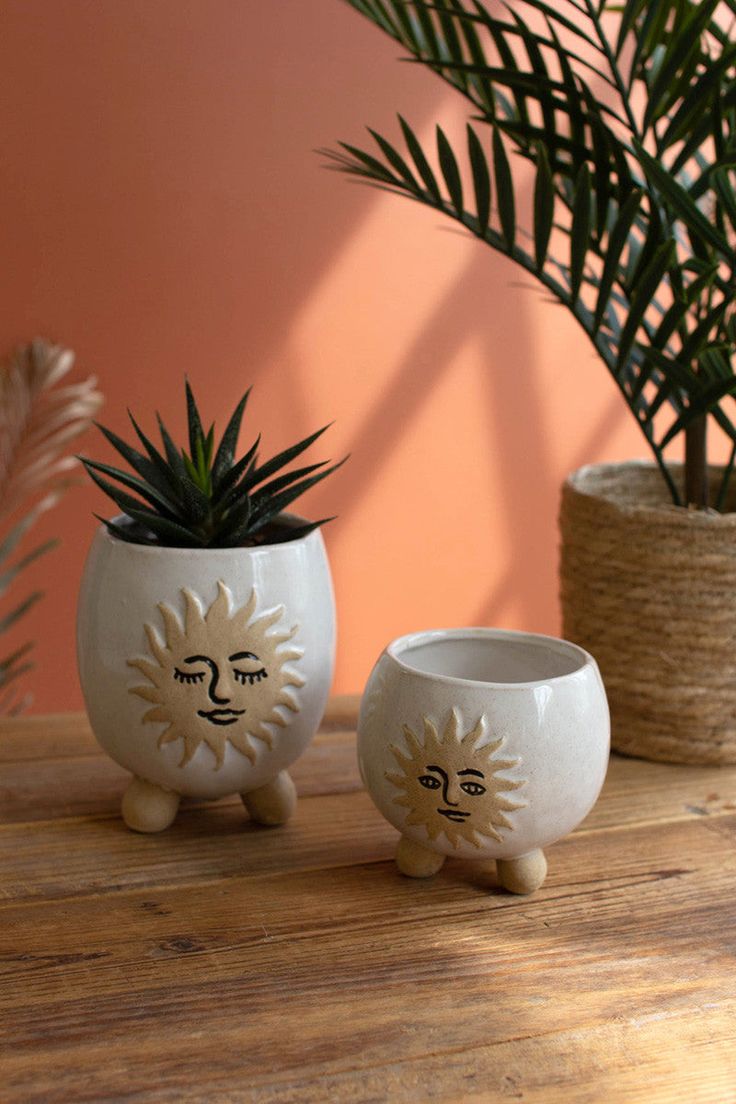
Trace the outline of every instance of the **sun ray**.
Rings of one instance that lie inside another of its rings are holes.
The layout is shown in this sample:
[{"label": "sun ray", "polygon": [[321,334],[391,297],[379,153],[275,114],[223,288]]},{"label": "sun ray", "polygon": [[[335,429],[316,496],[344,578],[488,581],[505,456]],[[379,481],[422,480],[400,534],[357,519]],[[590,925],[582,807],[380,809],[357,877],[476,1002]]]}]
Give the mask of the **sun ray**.
[{"label": "sun ray", "polygon": [[229,738],[232,745],[242,754],[248,758],[251,762],[255,762],[256,756],[255,751],[246,734],[243,736],[234,735]]},{"label": "sun ray", "polygon": [[169,719],[167,712],[160,705],[156,705],[155,707],[147,711],[144,716],[144,720],[153,722],[168,721]]},{"label": "sun ray", "polygon": [[293,712],[297,712],[299,708],[298,702],[288,690],[284,689],[281,693],[280,700],[280,704],[284,704],[287,708]]},{"label": "sun ray", "polygon": [[[255,590],[252,590],[246,603],[241,609],[234,612],[232,619],[237,630],[244,630],[255,612],[257,600],[255,594]],[[218,581],[218,595],[224,594],[227,601],[228,595],[227,589],[222,581]]]},{"label": "sun ray", "polygon": [[468,732],[463,732],[460,711],[453,707],[439,738],[439,729],[431,718],[423,716],[423,743],[407,724],[402,727],[407,750],[392,744],[390,749],[402,773],[386,770],[385,777],[399,791],[393,800],[395,804],[409,810],[405,825],[423,827],[432,842],[443,834],[455,849],[462,839],[480,849],[483,837],[503,842],[502,830],[513,831],[514,823],[506,814],[524,807],[526,802],[513,800],[505,795],[524,786],[527,780],[502,778],[500,772],[520,767],[521,759],[496,759],[495,754],[506,742],[502,736],[482,745],[486,727],[486,716],[482,715]]},{"label": "sun ray", "polygon": [[129,664],[135,667],[153,681],[152,677],[160,668],[156,665],[145,659],[136,659]]},{"label": "sun ray", "polygon": [[[206,615],[203,614],[200,603],[197,603],[200,621],[203,624],[208,628],[216,627],[219,623],[231,619],[231,609],[230,596],[228,590],[218,582],[218,593],[216,598],[207,611]],[[240,619],[233,619],[237,625]]]},{"label": "sun ray", "polygon": [[157,605],[165,631],[163,642],[152,625],[144,625],[150,655],[131,658],[127,664],[142,674],[149,683],[129,686],[129,692],[154,706],[141,717],[144,722],[168,725],[158,738],[159,747],[181,739],[183,747],[179,766],[188,764],[203,744],[212,752],[215,771],[222,767],[228,745],[254,763],[262,751],[273,748],[274,730],[288,727],[289,716],[300,712],[299,689],[305,685],[305,678],[287,665],[303,658],[303,650],[290,643],[298,631],[298,625],[277,631],[275,627],[284,614],[283,605],[256,616],[257,594],[253,588],[244,606],[234,610],[231,592],[221,579],[217,584],[217,595],[206,610],[200,598],[187,588],[182,588],[183,617],[165,602]]},{"label": "sun ray", "polygon": [[180,624],[173,609],[164,603],[159,603],[158,608],[160,612],[164,623],[167,649],[171,651],[176,648],[180,647],[183,636]]},{"label": "sun ray", "polygon": [[186,765],[190,762],[199,746],[198,742],[187,737],[184,737],[184,749],[179,764],[180,768]]},{"label": "sun ray", "polygon": [[[291,660],[297,660],[302,658],[304,653],[302,649],[290,648],[292,649],[284,649],[281,653],[284,661],[287,662]],[[291,639],[291,635],[285,639]]]},{"label": "sun ray", "polygon": [[284,611],[283,604],[273,609],[262,615],[261,620],[264,630],[269,628],[278,622],[283,615]]},{"label": "sun ray", "polygon": [[136,695],[144,700],[153,703],[158,703],[159,699],[158,690],[153,687],[142,685],[140,686],[130,687],[130,693]]},{"label": "sun ray", "polygon": [[150,625],[146,625],[145,630],[150,650],[161,666],[165,661],[165,650],[154,629]]},{"label": "sun ray", "polygon": [[[408,727],[409,726],[403,725],[403,731],[404,735],[409,745],[411,754],[414,755],[420,750],[422,745],[419,740]],[[429,741],[430,737],[428,733],[433,731],[431,727],[427,730],[427,725],[425,722],[425,740]]]},{"label": "sun ray", "polygon": [[273,738],[270,732],[265,727],[265,723],[272,723],[272,717],[267,717],[257,728],[252,734],[256,736],[265,743],[271,749],[273,745]]}]

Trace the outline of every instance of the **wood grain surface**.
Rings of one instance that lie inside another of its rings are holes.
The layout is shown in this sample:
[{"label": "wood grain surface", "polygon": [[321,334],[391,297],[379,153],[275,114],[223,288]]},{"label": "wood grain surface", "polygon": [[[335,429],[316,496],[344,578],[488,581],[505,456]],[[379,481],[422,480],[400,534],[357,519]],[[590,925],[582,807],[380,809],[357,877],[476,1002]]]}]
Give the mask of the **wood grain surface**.
[{"label": "wood grain surface", "polygon": [[4,1104],[91,1101],[256,1102],[294,1104],[443,1101],[601,1102],[736,1103],[736,770],[670,766],[613,758],[601,800],[578,831],[548,850],[549,880],[532,898],[515,898],[497,889],[493,867],[452,860],[429,882],[402,878],[392,860],[398,834],[379,816],[361,787],[355,757],[356,698],[333,700],[318,738],[292,772],[301,797],[294,820],[277,830],[251,826],[238,799],[184,804],[175,825],[161,836],[135,836],[119,820],[119,800],[129,777],[98,750],[81,715],[4,720],[0,726],[0,1101]]}]

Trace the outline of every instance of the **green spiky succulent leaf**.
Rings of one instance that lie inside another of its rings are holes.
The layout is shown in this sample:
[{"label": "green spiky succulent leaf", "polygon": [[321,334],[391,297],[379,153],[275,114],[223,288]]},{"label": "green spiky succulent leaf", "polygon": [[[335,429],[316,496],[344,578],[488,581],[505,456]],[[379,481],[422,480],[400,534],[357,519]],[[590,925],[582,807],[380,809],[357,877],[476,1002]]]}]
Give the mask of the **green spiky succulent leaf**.
[{"label": "green spiky succulent leaf", "polygon": [[185,383],[189,449],[177,447],[158,413],[157,419],[162,448],[149,439],[130,412],[129,417],[143,451],[132,446],[103,425],[97,427],[130,467],[130,472],[87,458],[80,458],[93,481],[103,490],[123,513],[123,519],[101,520],[115,536],[130,542],[179,547],[224,548],[297,539],[332,519],[327,517],[314,522],[296,523],[283,517],[283,512],[301,495],[340,467],[346,458],[333,465],[325,460],[287,471],[283,470],[323,435],[327,425],[259,465],[260,434],[241,457],[236,457],[237,443],[251,388],[242,395],[216,447],[214,423],[206,432],[189,382]]}]

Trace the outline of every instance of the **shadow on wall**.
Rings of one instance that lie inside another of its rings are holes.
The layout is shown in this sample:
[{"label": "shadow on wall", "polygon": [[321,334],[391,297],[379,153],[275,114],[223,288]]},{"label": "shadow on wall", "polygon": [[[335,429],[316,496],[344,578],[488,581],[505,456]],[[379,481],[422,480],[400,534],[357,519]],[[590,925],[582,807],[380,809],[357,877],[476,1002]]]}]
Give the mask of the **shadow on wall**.
[{"label": "shadow on wall", "polygon": [[[509,285],[518,270],[479,243],[439,231],[440,217],[326,174],[313,150],[340,137],[358,138],[363,120],[383,129],[400,109],[420,134],[451,113],[446,88],[431,74],[396,63],[398,48],[340,1],[306,7],[302,0],[257,5],[199,0],[100,0],[96,5],[59,5],[52,0],[6,0],[0,44],[0,121],[5,139],[0,181],[4,215],[2,249],[3,347],[41,332],[76,349],[80,368],[97,372],[108,401],[101,420],[127,437],[127,405],[151,428],[155,408],[166,409],[173,433],[184,429],[181,377],[188,373],[206,414],[222,422],[248,383],[256,383],[248,426],[263,430],[265,451],[275,451],[335,417],[322,456],[354,452],[349,465],[305,501],[305,513],[341,515],[325,533],[334,563],[342,632],[337,689],[360,688],[380,647],[391,636],[439,620],[458,624],[512,618],[523,627],[552,627],[556,621],[556,501],[561,468],[559,433],[582,436],[549,420],[548,374],[537,324],[559,326],[559,316]],[[38,641],[33,687],[38,711],[80,708],[73,644],[74,608],[82,564],[95,524],[90,514],[110,512],[100,493],[87,486],[39,526],[38,538],[59,534],[64,545],[26,583],[44,586],[46,598],[23,626]],[[82,451],[109,460],[113,454],[92,438]]]},{"label": "shadow on wall", "polygon": [[[221,422],[247,384],[255,381],[251,420],[273,451],[333,416],[348,432],[354,411],[314,404],[312,381],[320,379],[338,318],[324,320],[320,341],[294,359],[285,339],[291,324],[375,202],[375,196],[326,175],[314,150],[337,135],[354,133],[362,112],[391,113],[398,102],[419,122],[434,115],[443,90],[429,75],[406,83],[394,47],[337,0],[304,14],[303,0],[281,0],[278,5],[211,4],[166,0],[62,6],[50,0],[7,0],[0,44],[0,124],[5,138],[0,180],[4,211],[2,247],[3,346],[8,348],[40,332],[74,347],[80,368],[97,373],[107,400],[103,421],[127,436],[126,406],[132,407],[149,427],[154,409],[171,410],[172,430],[184,430],[181,378],[187,372],[210,415]],[[109,513],[109,505],[95,488],[77,491],[39,526],[38,537],[61,535],[63,546],[27,582],[42,585],[47,597],[23,626],[37,641],[37,669],[31,677],[40,711],[79,707],[73,636],[75,599],[82,562],[95,525],[92,512]],[[92,436],[82,450],[112,460],[108,447]],[[334,434],[329,449],[340,451]]]},{"label": "shadow on wall", "polygon": [[[351,575],[366,580],[373,599],[359,609],[349,601],[341,604],[342,639],[357,647],[365,674],[390,635],[445,624],[500,624],[537,631],[557,632],[557,514],[560,481],[569,465],[561,469],[560,435],[570,433],[581,412],[575,406],[576,365],[567,365],[564,376],[554,359],[547,363],[542,333],[564,320],[546,303],[539,305],[539,288],[514,288],[510,282],[519,270],[478,241],[463,238],[467,261],[451,278],[426,323],[390,369],[388,378],[345,444],[354,456],[332,495],[324,485],[311,498],[316,515],[334,508],[340,515],[339,525],[328,535],[337,571],[338,594],[346,585],[345,556],[351,556]],[[625,411],[614,393],[594,421],[569,468],[595,456],[620,428]],[[367,497],[380,494],[387,508],[379,533],[362,523],[363,540],[354,537]],[[566,425],[555,426],[548,396],[551,373],[570,394]],[[411,435],[422,420],[435,430],[428,463],[418,470]],[[417,484],[435,482],[436,495],[417,503]],[[461,558],[453,560],[442,552],[450,533]],[[390,494],[383,485],[399,470],[404,482]],[[476,378],[472,394],[465,390],[470,353]],[[476,424],[468,429],[469,413],[479,400]],[[426,233],[437,233],[435,220],[426,220]],[[436,410],[438,389],[449,401]],[[494,302],[494,311],[479,309],[480,303]],[[583,343],[581,358],[593,359]],[[436,404],[433,418],[424,409]],[[594,363],[596,378],[605,370]],[[411,269],[411,258],[401,259]]]}]

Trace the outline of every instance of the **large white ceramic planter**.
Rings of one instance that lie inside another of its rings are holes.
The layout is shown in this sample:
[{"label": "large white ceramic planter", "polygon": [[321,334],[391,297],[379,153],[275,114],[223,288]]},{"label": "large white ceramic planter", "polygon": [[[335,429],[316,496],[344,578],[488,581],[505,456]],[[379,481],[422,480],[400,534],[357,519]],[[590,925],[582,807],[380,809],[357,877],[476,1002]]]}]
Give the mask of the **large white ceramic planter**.
[{"label": "large white ceramic planter", "polygon": [[402,872],[416,877],[436,873],[448,855],[497,861],[500,882],[513,892],[530,892],[541,884],[547,872],[543,849],[578,825],[595,803],[605,778],[609,749],[609,717],[605,693],[595,660],[579,647],[554,638],[492,629],[474,628],[417,633],[395,640],[381,655],[369,679],[360,712],[358,742],[361,773],[368,790],[382,815],[402,833],[396,860]]},{"label": "large white ceramic planter", "polygon": [[144,831],[159,830],[173,821],[181,794],[209,799],[240,792],[252,816],[265,823],[281,823],[293,810],[294,790],[286,770],[304,750],[320,723],[332,680],[335,639],[334,595],[323,541],[319,530],[293,541],[261,547],[205,550],[156,547],[123,542],[101,527],[90,550],[80,591],[77,632],[80,679],[92,728],[103,749],[136,777],[123,800],[123,814],[129,826]]}]

